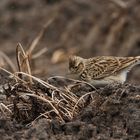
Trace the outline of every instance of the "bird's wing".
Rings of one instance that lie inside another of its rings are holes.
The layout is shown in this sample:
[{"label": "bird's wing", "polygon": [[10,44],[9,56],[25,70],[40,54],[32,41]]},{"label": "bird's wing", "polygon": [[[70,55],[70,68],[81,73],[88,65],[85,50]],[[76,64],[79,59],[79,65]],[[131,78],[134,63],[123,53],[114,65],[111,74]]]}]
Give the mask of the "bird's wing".
[{"label": "bird's wing", "polygon": [[93,79],[98,79],[106,77],[112,75],[114,75],[125,69],[128,70],[130,69],[132,65],[136,62],[136,58],[134,57],[117,57],[107,56],[104,56],[100,57],[96,57],[92,58],[89,60],[87,65],[89,65],[88,69],[87,69],[89,77],[91,77]]}]

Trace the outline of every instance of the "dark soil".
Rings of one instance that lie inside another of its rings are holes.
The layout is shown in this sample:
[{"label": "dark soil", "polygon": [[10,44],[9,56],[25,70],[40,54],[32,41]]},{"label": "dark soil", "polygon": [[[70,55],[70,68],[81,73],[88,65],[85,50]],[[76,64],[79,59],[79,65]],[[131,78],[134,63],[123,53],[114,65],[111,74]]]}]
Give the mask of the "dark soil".
[{"label": "dark soil", "polygon": [[[41,139],[39,140],[48,139],[54,140],[57,139],[66,139],[70,140],[74,139],[83,140],[95,139],[102,140],[131,140],[140,139],[140,87],[139,83],[140,79],[140,67],[138,66],[133,69],[128,75],[127,83],[120,85],[109,85],[95,90],[89,85],[83,83],[79,83],[67,78],[49,78],[47,77],[60,75],[66,77],[68,69],[67,59],[70,54],[75,54],[86,58],[101,55],[130,56],[135,56],[140,55],[140,16],[139,12],[140,8],[140,3],[138,0],[128,1],[122,0],[126,6],[121,6],[111,0],[106,1],[98,0],[39,0],[26,0],[22,1],[16,0],[1,0],[0,7],[0,50],[7,54],[14,64],[16,64],[16,46],[19,41],[22,44],[25,50],[28,48],[32,41],[38,34],[47,21],[55,17],[53,22],[47,29],[41,41],[33,52],[34,55],[43,48],[49,49],[46,53],[31,61],[32,74],[48,81],[48,83],[56,87],[65,92],[66,88],[70,88],[77,98],[78,98],[90,92],[91,94],[85,97],[83,106],[78,108],[80,109],[71,120],[65,116],[64,121],[60,121],[54,113],[50,114],[50,118],[41,117],[37,120],[36,118],[50,108],[48,105],[33,98],[21,98],[20,95],[26,93],[28,88],[20,83],[17,83],[4,72],[0,70],[0,103],[6,105],[13,104],[12,113],[9,112],[0,105],[0,133],[1,139]],[[49,89],[43,87],[35,82],[31,89],[37,93],[40,92],[42,96],[51,97]],[[1,65],[6,69],[11,71],[10,67],[6,64],[2,65],[3,59],[0,55],[0,67]],[[20,104],[24,104],[25,108],[20,108]]]}]

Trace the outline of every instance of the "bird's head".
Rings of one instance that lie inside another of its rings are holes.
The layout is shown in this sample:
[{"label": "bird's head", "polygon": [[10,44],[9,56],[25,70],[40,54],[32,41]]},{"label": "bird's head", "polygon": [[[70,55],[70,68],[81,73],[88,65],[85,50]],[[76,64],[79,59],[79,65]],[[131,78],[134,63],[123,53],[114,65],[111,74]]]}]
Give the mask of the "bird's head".
[{"label": "bird's head", "polygon": [[84,59],[78,56],[70,56],[69,59],[69,70],[71,74],[79,74],[83,72],[84,68]]}]

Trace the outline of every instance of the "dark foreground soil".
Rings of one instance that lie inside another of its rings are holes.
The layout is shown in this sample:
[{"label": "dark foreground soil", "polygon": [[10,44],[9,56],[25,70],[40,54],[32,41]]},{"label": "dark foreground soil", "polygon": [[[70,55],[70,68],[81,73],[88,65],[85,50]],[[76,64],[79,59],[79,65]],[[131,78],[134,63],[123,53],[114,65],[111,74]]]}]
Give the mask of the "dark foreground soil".
[{"label": "dark foreground soil", "polygon": [[[1,101],[6,104],[13,104],[14,106],[12,115],[7,116],[7,110],[3,108],[4,112],[1,112],[0,127],[0,131],[1,139],[63,139],[77,139],[81,140],[96,139],[104,140],[113,139],[140,139],[140,132],[139,134],[140,127],[140,120],[139,122],[140,116],[140,86],[136,86],[128,84],[120,85],[109,85],[105,87],[95,90],[88,85],[78,86],[77,88],[77,83],[74,89],[71,91],[80,98],[80,97],[90,91],[90,94],[85,101],[84,107],[80,108],[79,113],[75,115],[72,119],[65,119],[65,116],[63,122],[58,120],[55,116],[52,120],[42,117],[38,118],[40,119],[36,119],[39,115],[47,110],[43,110],[44,107],[43,102],[39,102],[33,98],[27,99],[23,97],[21,101],[19,96],[18,96],[26,93],[25,87],[19,86],[16,87],[16,90],[11,90],[10,93],[13,97],[9,99],[4,98],[7,96],[1,96]],[[63,86],[74,85],[74,84],[71,80],[58,78],[53,78],[49,83],[62,89],[64,88],[61,86],[63,83]],[[17,106],[19,102],[22,105],[23,102],[27,104],[32,106],[30,110],[28,110],[28,107],[24,106],[24,109]],[[4,83],[5,92],[2,92],[8,95],[8,88],[6,88]],[[48,93],[44,88],[42,90],[44,94]],[[31,99],[34,102],[28,103]],[[41,89],[39,85],[37,90]],[[27,110],[27,116],[24,110]],[[24,93],[21,93],[23,89]],[[7,79],[4,80],[7,81]]]},{"label": "dark foreground soil", "polygon": [[[50,19],[54,18],[53,22],[47,29],[42,39],[34,51],[33,54],[44,48],[49,49],[46,53],[31,61],[32,74],[44,79],[50,84],[56,87],[60,90],[66,93],[66,87],[70,89],[77,101],[82,96],[88,94],[82,101],[84,102],[76,108],[77,112],[70,118],[63,114],[63,119],[60,119],[55,113],[50,113],[49,116],[45,115],[37,119],[36,118],[50,108],[46,103],[39,101],[32,97],[23,97],[24,94],[28,94],[29,88],[22,84],[15,81],[2,71],[0,71],[0,139],[39,139],[41,140],[46,139],[57,140],[62,139],[74,140],[72,139],[87,140],[91,139],[106,140],[131,140],[140,139],[140,74],[140,66],[135,67],[129,74],[127,81],[124,85],[109,85],[96,90],[89,85],[84,83],[80,84],[71,79],[66,79],[68,55],[73,54],[79,55],[86,58],[99,55],[133,56],[140,55],[140,12],[140,2],[137,0],[133,0],[123,1],[124,3],[113,2],[116,0],[101,1],[103,0],[39,0],[25,0],[21,1],[17,0],[1,0],[0,5],[0,51],[3,51],[16,65],[16,54],[15,52],[17,43],[20,42],[26,50],[31,43],[31,42],[38,34],[42,28]],[[41,92],[41,96],[49,99],[52,98],[51,91],[35,83],[30,89],[36,93],[37,96]],[[4,61],[0,53],[0,66],[10,71],[13,71]],[[48,77],[59,75],[64,76],[64,78],[57,77],[57,78],[48,79]],[[12,112],[8,111],[7,106]],[[64,101],[63,104],[68,105]]]}]

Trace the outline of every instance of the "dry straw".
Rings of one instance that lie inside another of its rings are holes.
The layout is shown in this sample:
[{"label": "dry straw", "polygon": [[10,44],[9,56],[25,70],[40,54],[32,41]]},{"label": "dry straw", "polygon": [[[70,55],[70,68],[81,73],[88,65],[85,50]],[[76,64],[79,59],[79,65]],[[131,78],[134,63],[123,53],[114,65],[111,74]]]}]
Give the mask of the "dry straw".
[{"label": "dry straw", "polygon": [[[86,93],[82,96],[80,97],[74,93],[72,91],[71,87],[74,87],[74,84],[80,84],[78,85],[84,84],[89,87],[93,90],[97,90],[93,86],[88,83],[81,81],[70,79],[73,83],[73,85],[68,87],[67,86],[63,87],[63,89],[53,85],[36,77],[32,75],[32,73],[30,65],[31,60],[36,58],[43,54],[46,50],[47,49],[43,49],[36,54],[34,55],[32,54],[35,48],[38,44],[46,30],[47,27],[52,23],[54,19],[52,19],[47,23],[38,35],[33,41],[29,47],[30,48],[26,51],[25,51],[20,43],[18,43],[16,50],[16,54],[18,69],[17,71],[15,66],[5,54],[2,54],[11,68],[14,72],[15,73],[13,73],[9,71],[4,68],[0,67],[0,69],[4,71],[10,75],[15,82],[14,81],[11,85],[10,84],[8,89],[4,89],[6,94],[10,100],[10,104],[8,105],[1,103],[0,107],[0,111],[4,113],[4,109],[5,110],[10,113],[11,117],[13,117],[18,121],[25,123],[33,122],[40,118],[40,117],[44,117],[48,119],[49,120],[56,119],[61,122],[70,121],[77,115],[78,115],[81,110],[81,108],[85,107],[85,101],[86,103],[85,97],[90,95],[93,93]],[[65,77],[56,76],[55,78],[67,80]],[[55,77],[51,77],[47,79],[49,81]]]}]

